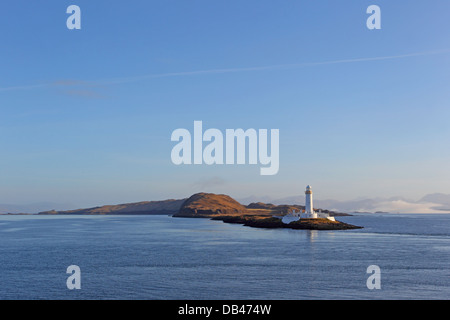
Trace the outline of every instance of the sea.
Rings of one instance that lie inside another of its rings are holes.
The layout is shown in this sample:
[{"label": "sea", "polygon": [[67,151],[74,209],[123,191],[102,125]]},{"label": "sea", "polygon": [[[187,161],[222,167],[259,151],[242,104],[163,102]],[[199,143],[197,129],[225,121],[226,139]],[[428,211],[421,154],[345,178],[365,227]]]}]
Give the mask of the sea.
[{"label": "sea", "polygon": [[[450,299],[450,214],[359,214],[353,216],[336,218],[341,221],[365,227],[357,230],[323,231],[280,229],[260,229],[206,219],[178,218],[167,216],[136,215],[128,216],[78,216],[6,215],[0,216],[0,299],[5,300],[104,300],[343,300],[371,300]],[[78,266],[77,279],[73,279],[71,266]],[[78,282],[80,289],[70,289],[68,283]]]}]

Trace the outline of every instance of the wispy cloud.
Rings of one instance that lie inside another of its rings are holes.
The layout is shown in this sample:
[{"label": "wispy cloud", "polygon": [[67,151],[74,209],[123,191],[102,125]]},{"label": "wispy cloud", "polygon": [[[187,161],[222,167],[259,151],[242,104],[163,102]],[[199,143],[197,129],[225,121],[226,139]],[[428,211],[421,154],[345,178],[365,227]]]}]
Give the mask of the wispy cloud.
[{"label": "wispy cloud", "polygon": [[76,97],[96,99],[102,99],[106,97],[104,94],[100,93],[98,89],[99,85],[95,83],[81,80],[73,79],[63,79],[65,80],[60,80],[52,82],[52,86],[60,90],[61,93],[65,95]]},{"label": "wispy cloud", "polygon": [[193,187],[197,188],[202,189],[208,190],[215,187],[220,187],[226,184],[226,180],[220,177],[214,176],[214,177],[203,179],[197,181],[193,183]]},{"label": "wispy cloud", "polygon": [[58,80],[51,83],[54,86],[63,86],[61,87],[70,86],[87,86],[92,85],[94,84],[86,81],[85,81],[74,79],[60,79],[62,80]]},{"label": "wispy cloud", "polygon": [[106,97],[106,96],[96,91],[92,90],[67,90],[62,92],[70,96],[86,98],[101,99],[107,98]]},{"label": "wispy cloud", "polygon": [[445,49],[445,50],[421,52],[408,54],[374,57],[358,58],[334,60],[318,62],[301,63],[264,66],[233,68],[214,69],[180,72],[176,72],[155,74],[151,74],[133,77],[123,78],[119,78],[104,80],[101,82],[104,84],[119,84],[140,81],[155,78],[172,77],[189,76],[215,74],[219,74],[243,72],[280,70],[285,70],[326,65],[341,64],[376,61],[387,60],[400,59],[404,58],[425,56],[450,53],[450,49]]},{"label": "wispy cloud", "polygon": [[6,87],[0,88],[0,92],[27,90],[46,88],[54,89],[61,93],[65,95],[86,98],[93,98],[98,99],[105,98],[105,96],[97,90],[101,86],[105,86],[100,83],[86,81],[74,79],[60,79],[62,80],[57,80],[50,83],[37,84],[33,85],[16,86]]},{"label": "wispy cloud", "polygon": [[0,88],[0,92],[14,91],[21,90],[26,90],[40,88],[44,88],[49,86],[49,84],[36,84],[34,85],[28,85],[16,86],[4,87]]},{"label": "wispy cloud", "polygon": [[251,67],[229,68],[213,69],[177,72],[160,73],[129,77],[123,77],[104,79],[94,81],[72,80],[60,80],[50,83],[26,85],[5,87],[0,87],[0,92],[20,90],[26,90],[44,88],[49,88],[57,86],[101,86],[123,84],[142,81],[156,78],[189,76],[232,73],[280,70],[288,70],[302,68],[328,65],[358,63],[409,58],[442,54],[446,54],[450,53],[450,49],[443,49],[443,50],[420,52],[398,55],[394,55],[374,57],[355,58],[303,63],[260,66]]}]

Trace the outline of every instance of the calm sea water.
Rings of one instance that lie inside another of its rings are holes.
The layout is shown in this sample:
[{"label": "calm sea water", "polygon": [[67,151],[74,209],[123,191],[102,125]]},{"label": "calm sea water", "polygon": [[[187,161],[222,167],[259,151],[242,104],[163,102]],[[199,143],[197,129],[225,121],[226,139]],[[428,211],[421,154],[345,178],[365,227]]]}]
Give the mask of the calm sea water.
[{"label": "calm sea water", "polygon": [[[360,230],[328,231],[257,229],[203,219],[172,218],[167,216],[0,216],[0,299],[311,299],[450,299],[450,215],[385,215],[344,216],[338,220],[366,227]],[[81,270],[81,290],[68,290],[66,286],[68,265],[78,265]],[[381,270],[381,290],[369,290],[365,283],[370,275],[366,273],[368,265],[378,265]]]}]

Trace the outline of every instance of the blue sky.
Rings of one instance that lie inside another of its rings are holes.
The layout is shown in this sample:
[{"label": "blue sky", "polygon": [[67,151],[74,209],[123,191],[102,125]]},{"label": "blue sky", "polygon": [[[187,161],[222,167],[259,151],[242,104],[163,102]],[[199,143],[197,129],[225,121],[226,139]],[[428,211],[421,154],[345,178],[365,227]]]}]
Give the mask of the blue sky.
[{"label": "blue sky", "polygon": [[[224,193],[240,199],[253,195],[280,197],[301,194],[307,184],[312,184],[319,198],[350,199],[361,197],[388,197],[392,195],[414,198],[433,192],[450,193],[450,89],[450,3],[446,0],[424,1],[330,1],[156,1],[38,1],[2,1],[0,16],[0,203],[67,202],[82,206],[185,197],[200,191]],[[259,176],[259,166],[174,166],[170,159],[172,131],[178,128],[193,129],[193,120],[202,120],[204,128],[280,129],[280,172],[275,176]],[[366,8],[374,3],[382,9],[382,30],[368,30]],[[72,4],[80,6],[82,13],[82,30],[68,30],[66,8]]]}]

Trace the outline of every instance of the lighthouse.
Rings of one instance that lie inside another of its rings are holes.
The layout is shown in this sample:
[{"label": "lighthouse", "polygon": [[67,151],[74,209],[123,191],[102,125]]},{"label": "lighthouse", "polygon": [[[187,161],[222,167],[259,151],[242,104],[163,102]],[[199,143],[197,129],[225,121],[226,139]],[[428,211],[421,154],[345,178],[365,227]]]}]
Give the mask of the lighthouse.
[{"label": "lighthouse", "polygon": [[306,188],[305,195],[305,212],[304,217],[307,218],[316,218],[318,217],[317,213],[314,212],[313,203],[313,194],[312,189],[310,185],[309,184]]},{"label": "lighthouse", "polygon": [[292,210],[286,215],[281,218],[283,223],[286,224],[303,219],[316,219],[321,218],[327,219],[332,221],[336,221],[334,217],[330,217],[328,213],[323,212],[320,210],[317,212],[314,211],[313,202],[313,194],[311,186],[307,185],[305,193],[305,209],[302,214],[302,210],[298,210],[294,209]]}]

